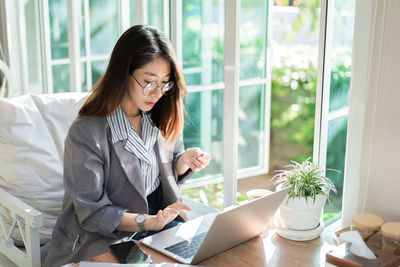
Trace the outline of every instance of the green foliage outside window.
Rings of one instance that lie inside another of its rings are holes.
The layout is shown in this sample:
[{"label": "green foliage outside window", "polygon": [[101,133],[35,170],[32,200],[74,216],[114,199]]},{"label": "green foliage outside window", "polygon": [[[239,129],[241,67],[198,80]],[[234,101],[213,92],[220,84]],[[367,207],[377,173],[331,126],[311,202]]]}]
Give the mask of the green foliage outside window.
[{"label": "green foliage outside window", "polygon": [[279,135],[283,140],[301,148],[302,153],[295,153],[294,155],[286,154],[287,158],[282,158],[283,162],[290,162],[287,160],[303,161],[312,155],[314,132],[315,103],[317,79],[317,71],[315,67],[310,64],[308,68],[302,68],[295,66],[285,66],[281,68],[273,68],[272,73],[271,86],[272,90],[271,95],[271,143]]},{"label": "green foliage outside window", "polygon": [[[313,148],[315,110],[317,78],[317,71],[316,67],[310,64],[308,68],[303,68],[295,66],[284,66],[280,68],[272,68],[271,83],[272,90],[271,93],[271,155],[277,156],[282,155],[277,161],[281,163],[281,167],[288,164],[289,160],[303,161],[312,155]],[[340,171],[329,173],[338,191],[338,195],[331,194],[332,202],[331,208],[327,207],[324,219],[338,216],[341,208],[341,194],[343,190],[343,176],[344,156],[343,146],[340,141],[346,138],[346,124],[341,123],[342,127],[334,134],[328,144],[327,169],[332,168]],[[184,191],[184,195],[196,200],[201,201],[199,190],[202,190],[210,206],[217,208],[222,208],[222,195],[223,187],[221,183],[212,185],[208,185],[201,188],[190,189]],[[350,81],[350,77],[348,74],[351,68],[341,64],[331,71],[331,84],[337,88],[348,88]],[[284,153],[273,153],[283,148],[281,147],[293,147]],[[247,197],[238,193],[238,201],[245,200]],[[279,166],[271,166],[271,171],[280,167]]]}]

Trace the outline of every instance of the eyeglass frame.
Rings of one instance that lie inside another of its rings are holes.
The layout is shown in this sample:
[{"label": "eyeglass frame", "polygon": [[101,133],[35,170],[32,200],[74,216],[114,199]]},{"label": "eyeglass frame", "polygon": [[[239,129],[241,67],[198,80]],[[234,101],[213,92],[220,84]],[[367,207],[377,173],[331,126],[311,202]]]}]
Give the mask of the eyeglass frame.
[{"label": "eyeglass frame", "polygon": [[[134,79],[139,85],[142,89],[142,94],[145,96],[149,96],[151,91],[153,91],[153,92],[159,87],[161,87],[161,91],[162,95],[168,94],[168,93],[172,91],[171,89],[173,88],[174,84],[174,82],[172,81],[168,81],[165,85],[161,86],[157,84],[157,83],[153,81],[148,83],[144,86],[138,81],[132,73],[131,75]],[[146,95],[145,93],[145,89],[146,87],[152,85],[150,84],[155,84],[155,87],[152,88],[148,90],[149,94]],[[167,91],[163,90],[168,84],[171,84],[170,89],[166,90]]]}]

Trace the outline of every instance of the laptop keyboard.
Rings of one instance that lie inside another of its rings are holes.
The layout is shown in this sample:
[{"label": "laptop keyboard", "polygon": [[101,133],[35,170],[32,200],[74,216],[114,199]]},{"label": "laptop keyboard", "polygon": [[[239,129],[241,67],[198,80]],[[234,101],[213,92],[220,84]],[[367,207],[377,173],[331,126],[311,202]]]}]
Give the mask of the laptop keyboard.
[{"label": "laptop keyboard", "polygon": [[165,248],[166,250],[183,258],[188,259],[193,257],[197,251],[202,241],[207,233],[208,232],[204,232],[193,237],[193,239],[189,241],[185,240],[172,245]]}]

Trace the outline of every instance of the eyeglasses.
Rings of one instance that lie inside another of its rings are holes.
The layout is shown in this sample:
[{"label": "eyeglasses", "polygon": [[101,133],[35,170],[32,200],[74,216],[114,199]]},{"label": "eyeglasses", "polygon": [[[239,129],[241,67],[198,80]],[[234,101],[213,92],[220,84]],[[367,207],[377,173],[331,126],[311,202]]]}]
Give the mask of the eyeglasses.
[{"label": "eyeglasses", "polygon": [[161,92],[163,95],[168,93],[172,91],[171,89],[173,88],[174,82],[172,81],[167,82],[164,86],[160,86],[155,82],[151,82],[144,86],[135,78],[133,74],[132,75],[132,76],[139,85],[140,86],[142,87],[142,94],[146,96],[148,96],[153,92],[159,87],[161,87]]}]

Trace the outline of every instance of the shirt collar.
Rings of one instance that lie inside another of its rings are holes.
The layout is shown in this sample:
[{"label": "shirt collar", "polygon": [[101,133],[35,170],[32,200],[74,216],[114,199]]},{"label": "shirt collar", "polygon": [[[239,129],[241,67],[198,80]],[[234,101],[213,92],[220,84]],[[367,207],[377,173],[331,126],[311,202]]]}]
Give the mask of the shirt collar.
[{"label": "shirt collar", "polygon": [[122,140],[126,140],[128,138],[128,134],[130,130],[132,127],[129,122],[120,106],[118,106],[116,110],[112,113],[106,117],[108,123],[110,127],[111,131],[112,142],[115,143]]},{"label": "shirt collar", "polygon": [[152,160],[151,159],[151,152],[158,137],[159,131],[153,124],[151,118],[149,114],[145,112],[142,113],[142,137],[141,139],[129,122],[123,111],[120,106],[113,112],[113,113],[106,117],[106,118],[111,130],[111,134],[112,142],[115,143],[122,140],[127,140],[125,145],[125,149],[135,154],[139,158],[145,161],[150,164]]}]

